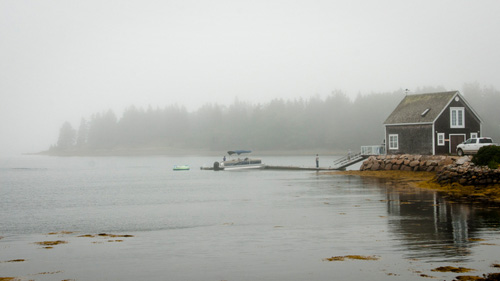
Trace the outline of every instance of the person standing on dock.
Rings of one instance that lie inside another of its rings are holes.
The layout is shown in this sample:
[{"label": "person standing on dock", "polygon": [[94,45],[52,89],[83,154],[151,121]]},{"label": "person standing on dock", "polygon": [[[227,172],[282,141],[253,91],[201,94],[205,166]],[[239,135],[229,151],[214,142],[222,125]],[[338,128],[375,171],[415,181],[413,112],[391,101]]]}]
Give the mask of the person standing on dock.
[{"label": "person standing on dock", "polygon": [[317,153],[316,155],[316,160],[315,158],[316,162],[316,168],[319,168],[319,157]]}]

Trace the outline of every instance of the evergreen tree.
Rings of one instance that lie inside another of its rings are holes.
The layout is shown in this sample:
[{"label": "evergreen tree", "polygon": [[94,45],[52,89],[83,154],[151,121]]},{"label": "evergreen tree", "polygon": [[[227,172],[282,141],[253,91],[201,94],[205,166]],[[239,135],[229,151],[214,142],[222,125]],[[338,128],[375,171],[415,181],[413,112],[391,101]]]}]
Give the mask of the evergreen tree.
[{"label": "evergreen tree", "polygon": [[[405,91],[400,89],[393,92],[358,95],[353,101],[341,91],[335,91],[325,98],[315,96],[308,99],[289,100],[275,99],[265,104],[252,105],[236,100],[230,105],[207,104],[193,112],[188,112],[184,107],[172,106],[154,109],[150,105],[146,110],[132,106],[126,110],[120,119],[110,110],[106,112],[92,115],[89,122],[82,118],[77,134],[67,121],[61,129],[56,149],[65,150],[74,147],[81,149],[95,150],[120,148],[174,148],[222,150],[233,149],[271,150],[329,150],[333,152],[352,150],[358,150],[363,145],[378,145],[384,140],[384,121],[405,95]],[[496,107],[500,102],[500,92],[492,87],[482,87],[477,83],[465,84],[463,93],[483,119],[483,136],[490,136],[500,141],[500,112]],[[434,92],[445,91],[444,87],[422,87],[409,93]]]},{"label": "evergreen tree", "polygon": [[73,147],[75,143],[76,132],[73,128],[69,122],[65,122],[61,127],[60,129],[59,136],[57,144],[57,149],[60,150],[67,150]]},{"label": "evergreen tree", "polygon": [[88,132],[88,125],[87,121],[83,118],[82,117],[80,124],[77,135],[76,141],[76,145],[78,148],[82,148],[87,144]]}]

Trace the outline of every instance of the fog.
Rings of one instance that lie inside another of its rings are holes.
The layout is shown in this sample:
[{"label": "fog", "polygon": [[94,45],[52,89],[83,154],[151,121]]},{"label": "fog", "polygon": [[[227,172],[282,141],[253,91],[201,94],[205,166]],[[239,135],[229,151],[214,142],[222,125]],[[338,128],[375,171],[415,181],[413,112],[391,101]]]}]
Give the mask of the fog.
[{"label": "fog", "polygon": [[499,89],[500,37],[498,30],[500,26],[500,2],[496,0],[473,1],[467,0],[439,1],[354,0],[344,1],[57,1],[30,1],[2,0],[0,4],[0,156],[45,150],[56,141],[62,124],[68,120],[76,129],[81,118],[112,109],[119,117],[129,106],[163,108],[173,104],[185,106],[188,111],[194,111],[207,104],[231,105],[236,100],[254,104],[267,103],[274,99],[289,100],[314,97],[326,98],[334,91],[340,91],[353,100],[356,96],[429,86],[461,91],[464,84],[473,82]]}]

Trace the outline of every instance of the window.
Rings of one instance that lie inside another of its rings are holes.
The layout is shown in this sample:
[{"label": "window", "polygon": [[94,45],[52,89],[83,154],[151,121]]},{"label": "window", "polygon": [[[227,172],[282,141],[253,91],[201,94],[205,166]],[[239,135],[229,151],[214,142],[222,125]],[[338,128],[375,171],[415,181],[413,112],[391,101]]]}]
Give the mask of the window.
[{"label": "window", "polygon": [[398,149],[398,135],[396,134],[390,134],[389,137],[389,149]]},{"label": "window", "polygon": [[465,127],[464,122],[464,109],[463,107],[457,108],[459,107],[453,107],[451,108],[450,109],[450,127],[453,128],[463,128]]},{"label": "window", "polygon": [[430,110],[430,108],[426,108],[428,109],[425,109],[423,113],[421,115],[423,118]]},{"label": "window", "polygon": [[478,134],[476,133],[471,133],[470,136],[472,138],[477,138],[478,136]]},{"label": "window", "polygon": [[438,133],[437,136],[437,140],[438,146],[444,146],[445,144],[445,134],[443,133]]},{"label": "window", "polygon": [[467,144],[471,144],[476,143],[476,139],[472,138],[467,139],[464,143]]},{"label": "window", "polygon": [[481,138],[480,140],[479,138],[479,143],[492,143],[492,139],[488,138]]}]

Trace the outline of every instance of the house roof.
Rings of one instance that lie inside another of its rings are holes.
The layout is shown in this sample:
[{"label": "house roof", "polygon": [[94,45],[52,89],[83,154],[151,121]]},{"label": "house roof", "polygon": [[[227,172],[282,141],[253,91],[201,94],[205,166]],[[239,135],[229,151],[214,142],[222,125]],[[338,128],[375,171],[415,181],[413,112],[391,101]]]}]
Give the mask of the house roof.
[{"label": "house roof", "polygon": [[450,92],[445,92],[422,94],[407,95],[385,121],[384,124],[397,124],[420,123],[433,123],[444,109],[458,93],[458,91],[448,91]]}]

